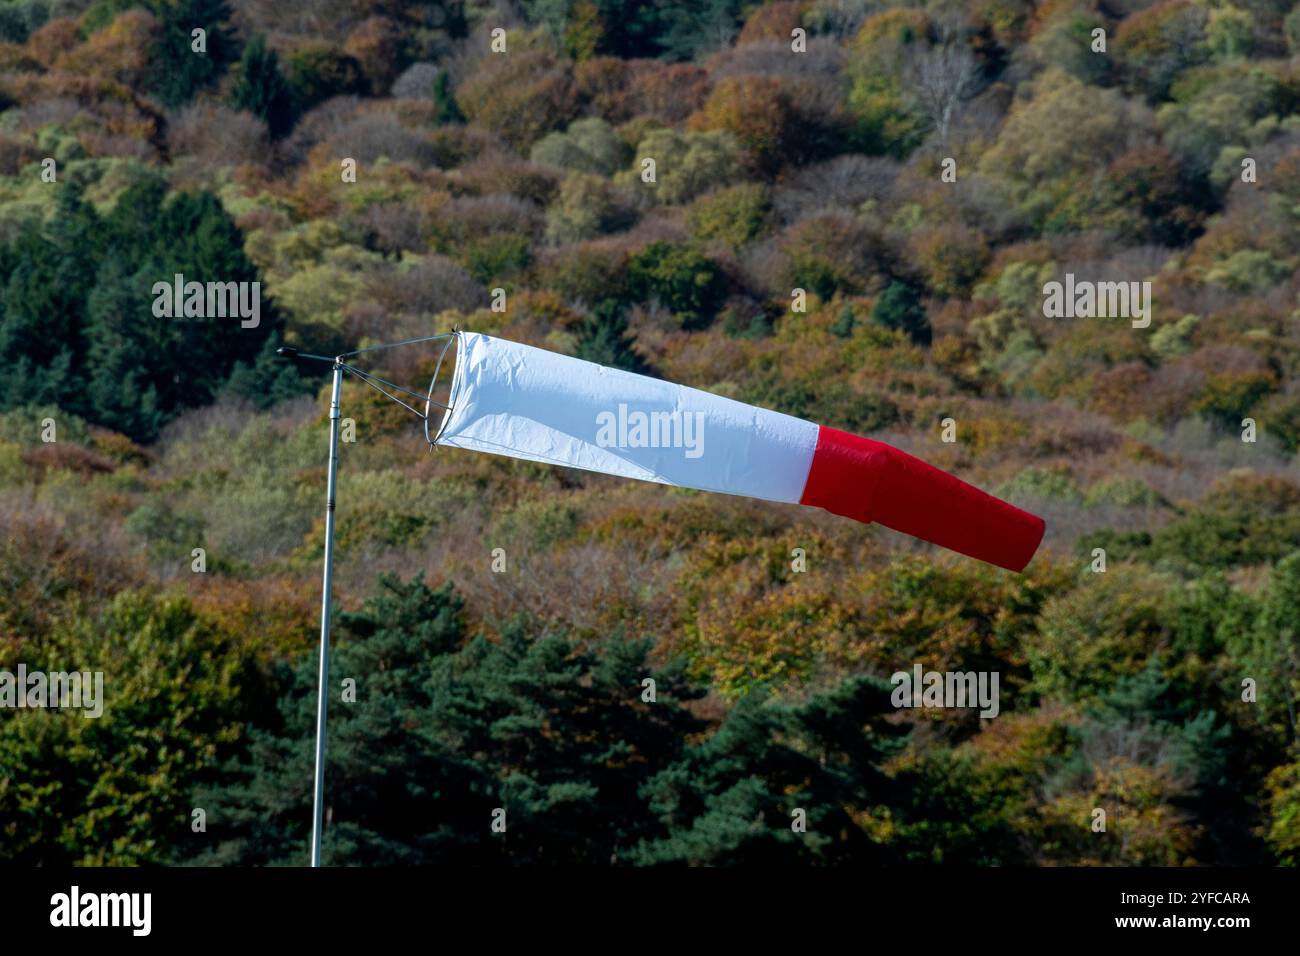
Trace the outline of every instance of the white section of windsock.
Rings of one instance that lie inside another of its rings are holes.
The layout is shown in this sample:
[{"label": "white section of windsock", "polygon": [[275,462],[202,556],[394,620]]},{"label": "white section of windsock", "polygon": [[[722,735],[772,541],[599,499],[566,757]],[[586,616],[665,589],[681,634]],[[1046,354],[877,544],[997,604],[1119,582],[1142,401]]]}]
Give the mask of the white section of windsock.
[{"label": "white section of windsock", "polygon": [[453,406],[437,439],[438,444],[678,486],[793,503],[800,501],[818,439],[817,424],[690,388],[482,334],[460,332],[449,405]]}]

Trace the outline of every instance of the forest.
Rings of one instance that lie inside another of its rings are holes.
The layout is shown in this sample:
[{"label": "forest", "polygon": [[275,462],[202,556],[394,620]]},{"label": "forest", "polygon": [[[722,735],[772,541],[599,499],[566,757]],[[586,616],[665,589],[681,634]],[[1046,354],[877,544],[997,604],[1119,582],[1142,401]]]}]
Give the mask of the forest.
[{"label": "forest", "polygon": [[[0,670],[103,671],[103,714],[0,707],[0,863],[10,866],[305,865],[310,828],[329,407],[328,370],[277,358],[281,345],[324,355],[464,328],[643,373],[889,442],[1046,519],[1044,547],[1021,575],[811,509],[636,482],[426,445],[417,419],[355,379],[345,382],[339,474],[324,863],[336,865],[669,866],[691,865],[1292,866],[1300,859],[1300,5],[1284,0],[327,0],[0,0]],[[998,674],[997,714],[891,705],[890,675],[914,670]],[[1149,284],[1149,322],[1044,309],[1046,288],[1067,279]],[[156,285],[193,280],[259,288],[256,322],[157,307]],[[370,369],[422,392],[434,371],[438,348],[379,352]]]}]

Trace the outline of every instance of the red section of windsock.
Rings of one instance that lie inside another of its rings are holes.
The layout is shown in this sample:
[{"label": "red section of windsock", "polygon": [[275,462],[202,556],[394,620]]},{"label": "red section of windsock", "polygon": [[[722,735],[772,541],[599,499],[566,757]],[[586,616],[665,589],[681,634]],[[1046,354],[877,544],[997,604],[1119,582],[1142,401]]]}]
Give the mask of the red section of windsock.
[{"label": "red section of windsock", "polygon": [[816,449],[800,503],[866,522],[873,522],[1012,571],[1021,572],[1036,551],[1046,528],[1043,520],[889,445],[820,425]]}]

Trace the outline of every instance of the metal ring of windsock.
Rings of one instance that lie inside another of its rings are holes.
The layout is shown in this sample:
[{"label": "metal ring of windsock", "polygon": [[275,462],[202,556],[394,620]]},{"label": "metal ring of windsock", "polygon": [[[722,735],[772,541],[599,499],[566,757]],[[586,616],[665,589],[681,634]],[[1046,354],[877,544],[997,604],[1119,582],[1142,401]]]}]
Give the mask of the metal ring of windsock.
[{"label": "metal ring of windsock", "polygon": [[1012,571],[1021,572],[1038,548],[1046,528],[1043,520],[887,444],[698,390],[483,334],[460,331],[448,407],[431,443],[694,489],[813,506],[866,523],[872,522]]}]

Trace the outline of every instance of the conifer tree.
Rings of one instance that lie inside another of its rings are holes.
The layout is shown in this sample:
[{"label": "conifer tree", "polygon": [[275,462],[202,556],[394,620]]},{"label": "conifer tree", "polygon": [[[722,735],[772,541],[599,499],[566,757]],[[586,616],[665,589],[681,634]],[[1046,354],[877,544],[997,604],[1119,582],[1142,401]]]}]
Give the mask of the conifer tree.
[{"label": "conifer tree", "polygon": [[[222,74],[233,57],[236,49],[229,28],[230,9],[225,0],[151,0],[148,7],[161,19],[161,29],[154,53],[152,88],[166,105],[175,107],[189,102],[199,90],[211,85]],[[201,49],[195,49],[198,42],[193,31],[203,29]]]},{"label": "conifer tree", "polygon": [[231,95],[236,108],[253,113],[265,122],[272,137],[282,136],[293,124],[293,98],[291,89],[280,68],[278,54],[267,46],[264,36],[258,35],[246,46],[236,69],[237,76]]}]

